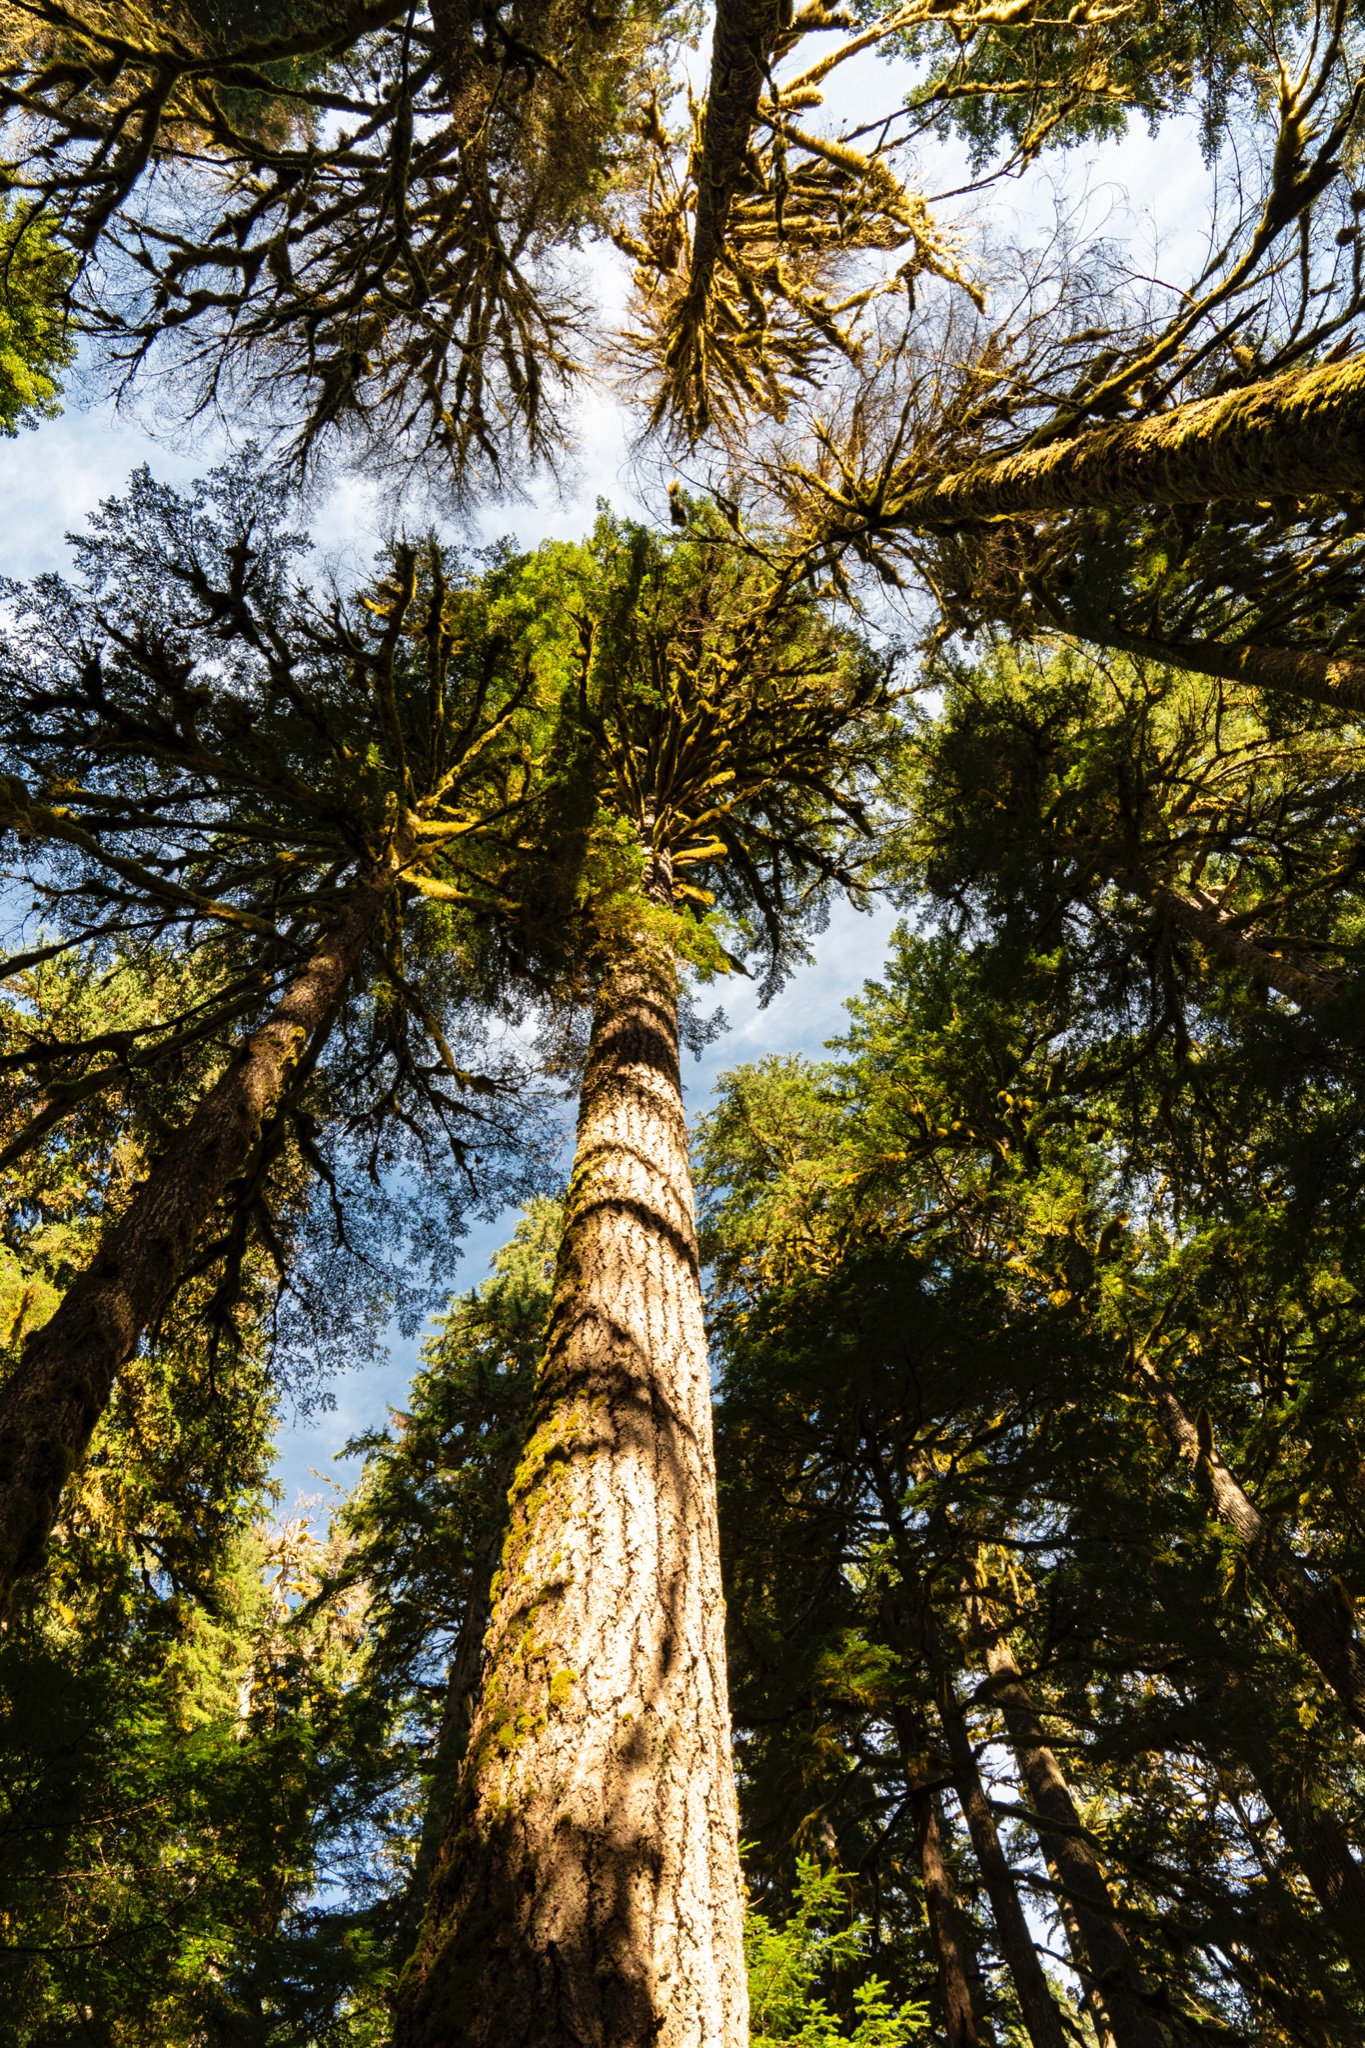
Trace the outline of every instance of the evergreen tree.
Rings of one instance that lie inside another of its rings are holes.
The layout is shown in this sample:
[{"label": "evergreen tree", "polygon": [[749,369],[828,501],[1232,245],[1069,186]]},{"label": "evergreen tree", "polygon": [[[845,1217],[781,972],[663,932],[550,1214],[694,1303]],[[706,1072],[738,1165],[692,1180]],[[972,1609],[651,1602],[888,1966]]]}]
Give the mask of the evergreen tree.
[{"label": "evergreen tree", "polygon": [[374,465],[428,461],[427,477],[461,494],[516,480],[529,462],[554,461],[564,442],[563,401],[579,373],[588,310],[561,260],[602,223],[606,195],[632,147],[631,124],[661,44],[686,29],[654,0],[595,10],[572,0],[524,0],[479,10],[444,0],[422,9],[382,0],[302,0],[284,7],[205,3],[128,12],[91,0],[14,0],[0,55],[0,116],[6,117],[8,180],[79,265],[72,293],[82,328],[98,336],[115,369],[131,379],[150,356],[165,361],[187,412],[229,399],[268,421],[300,462],[338,434]]},{"label": "evergreen tree", "polygon": [[[870,1897],[905,1891],[895,1858],[908,1815],[885,1772],[899,1754],[960,1801],[958,1901],[961,2019],[954,2022],[942,1913],[928,1924],[947,2026],[965,2040],[1017,2007],[1034,2041],[1048,2036],[1027,1996],[1010,1889],[1053,1909],[1100,2037],[1187,2039],[1224,2025],[1265,2040],[1358,2039],[1362,1967],[1354,1909],[1361,1805],[1347,1702],[1323,1683],[1264,1558],[1209,1516],[1204,1495],[1169,1458],[1140,1364],[1155,1343],[1264,1510],[1349,1648],[1348,1587],[1359,1573],[1350,1514],[1324,1494],[1330,1455],[1311,1416],[1352,1442],[1359,1399],[1352,1289],[1359,1182],[1352,1093],[1259,1058],[1215,1007],[1178,1049],[1090,999],[1088,949],[962,946],[902,939],[886,985],[866,991],[839,1063],[816,1073],[777,1064],[734,1077],[703,1136],[725,1372],[719,1438],[736,1646],[736,1714],[747,1817],[779,1869],[791,1830],[827,1818],[846,1866],[866,1870]],[[979,1779],[1013,1752],[1029,1830],[1005,1856]],[[1004,2012],[972,1983],[972,1915],[981,1945]]]},{"label": "evergreen tree", "polygon": [[73,268],[54,240],[49,221],[11,203],[0,209],[0,431],[12,438],[21,427],[32,427],[58,412],[62,388],[57,376],[75,360],[75,343],[68,329],[64,299]]},{"label": "evergreen tree", "polygon": [[[147,1063],[208,1058],[205,1083],[125,1204],[108,1210],[97,1253],[26,1347],[2,1394],[3,1586],[33,1565],[116,1376],[187,1274],[217,1270],[216,1321],[229,1321],[242,1256],[255,1235],[286,1282],[302,1271],[278,1225],[281,1199],[321,1186],[340,1220],[345,1182],[359,1168],[377,1188],[411,1164],[427,1187],[403,1233],[417,1258],[438,1251],[437,1230],[458,1229],[462,1194],[497,1202],[496,1162],[504,1137],[527,1138],[521,1116],[499,1112],[505,1074],[472,1075],[457,1056],[483,1035],[475,1000],[489,991],[487,920],[499,907],[497,873],[517,850],[533,740],[527,679],[505,665],[468,571],[401,544],[373,593],[315,600],[288,578],[298,539],[284,529],[285,501],[247,457],[183,500],[143,476],[96,518],[75,588],[52,576],[11,595],[19,617],[6,650],[5,783],[0,816],[18,838],[28,902],[58,933],[7,969],[71,952],[174,944],[192,950],[196,970],[182,1006],[127,1034],[96,1033],[78,1046],[38,1033],[7,1057],[12,1077],[34,1073],[53,1093],[7,1152],[11,1158]],[[351,1246],[339,1219],[327,1281],[305,1304],[324,1329],[327,1295],[344,1308],[346,1264],[362,1275],[384,1232]],[[486,1150],[483,1186],[430,1173],[453,1149],[457,1166]]]},{"label": "evergreen tree", "polygon": [[876,761],[892,734],[886,666],[826,615],[815,595],[735,553],[704,520],[672,545],[604,518],[587,548],[543,548],[514,596],[540,668],[558,676],[568,858],[577,844],[577,898],[592,1024],[546,1342],[517,1469],[468,1751],[422,1939],[402,2000],[398,2040],[436,2042],[457,2025],[470,2041],[551,2043],[597,2036],[740,2043],[745,2027],[741,1897],[731,1775],[707,1366],[678,1060],[679,963],[715,970],[735,945],[761,956],[774,979],[831,888],[857,887],[852,848],[870,832]]}]

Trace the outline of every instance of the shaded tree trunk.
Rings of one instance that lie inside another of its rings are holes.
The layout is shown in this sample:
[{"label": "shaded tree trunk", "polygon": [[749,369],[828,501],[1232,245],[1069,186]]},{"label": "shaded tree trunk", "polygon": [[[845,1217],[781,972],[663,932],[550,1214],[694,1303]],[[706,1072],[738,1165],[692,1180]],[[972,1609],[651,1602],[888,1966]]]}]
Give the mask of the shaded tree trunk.
[{"label": "shaded tree trunk", "polygon": [[58,1512],[62,1492],[109,1400],[116,1376],[169,1302],[200,1231],[230,1184],[248,1162],[266,1117],[279,1100],[290,1075],[325,1029],[400,869],[396,853],[352,892],[346,912],[320,941],[265,1023],[247,1038],[181,1131],[172,1138],[119,1220],[106,1230],[89,1268],[69,1287],[52,1318],[28,1338],[18,1367],[0,1395],[0,1602],[8,1603],[17,1577],[36,1568]]},{"label": "shaded tree trunk", "polygon": [[978,519],[1095,507],[1127,507],[1337,494],[1365,489],[1365,354],[1344,362],[1320,366],[1177,407],[1138,423],[1098,428],[928,480],[898,472],[865,496],[855,491],[831,494],[831,540],[897,527],[949,527]]},{"label": "shaded tree trunk", "polygon": [[936,1701],[953,1769],[953,1779],[991,1906],[997,1938],[1016,1991],[1032,2048],[1068,2048],[1062,2023],[1025,1918],[1013,1872],[1006,1857],[980,1775],[967,1722],[948,1671],[941,1672]]},{"label": "shaded tree trunk", "polygon": [[745,167],[745,160],[772,49],[783,19],[780,0],[718,0],[715,12],[711,64],[697,177],[697,202],[689,283],[682,319],[695,319],[705,298],[725,234],[731,205]]},{"label": "shaded tree trunk", "polygon": [[1222,1667],[1202,1675],[1199,1692],[1216,1690],[1229,1696],[1237,1712],[1237,1725],[1230,1745],[1250,1770],[1349,1965],[1358,1988],[1365,1993],[1365,1875],[1336,1819],[1320,1802],[1299,1760],[1270,1732],[1256,1725],[1254,1686],[1251,1674]]},{"label": "shaded tree trunk", "polygon": [[1169,1382],[1144,1353],[1135,1357],[1135,1372],[1153,1398],[1165,1432],[1175,1451],[1192,1470],[1197,1486],[1218,1516],[1238,1537],[1262,1585],[1289,1622],[1296,1643],[1334,1691],[1356,1727],[1365,1732],[1365,1661],[1348,1604],[1331,1589],[1317,1585],[1242,1490],[1217,1450],[1207,1417],[1192,1421]]},{"label": "shaded tree trunk", "polygon": [[[1225,1749],[1250,1771],[1290,1850],[1311,1887],[1361,1990],[1365,1992],[1365,1875],[1343,1831],[1323,1800],[1303,1757],[1272,1720],[1274,1698],[1259,1681],[1255,1667],[1236,1662],[1236,1647],[1229,1645],[1211,1604],[1199,1598],[1188,1581],[1162,1585],[1161,1603],[1180,1629],[1181,1640],[1192,1647],[1192,1696],[1217,1714],[1220,1731],[1212,1751]],[[1211,1637],[1218,1647],[1211,1655],[1202,1652],[1200,1642]]]},{"label": "shaded tree trunk", "polygon": [[727,1703],[709,1380],[678,1059],[676,976],[672,960],[642,941],[633,957],[607,971],[599,990],[546,1345],[518,1470],[466,1762],[419,1947],[401,1996],[396,2041],[406,2048],[671,2048],[743,2048],[748,2039],[742,1893]]},{"label": "shaded tree trunk", "polygon": [[980,1975],[975,1968],[944,1847],[944,1830],[939,1797],[929,1777],[924,1730],[912,1710],[900,1704],[892,1710],[908,1787],[908,1802],[930,1934],[937,1965],[944,2020],[946,2048],[980,2048],[983,2040],[971,1993],[972,1978]]},{"label": "shaded tree trunk", "polygon": [[1143,2002],[1138,1968],[1065,1778],[1048,1743],[1017,1664],[1005,1643],[998,1639],[988,1644],[989,1699],[1002,1710],[1009,1739],[1016,1755],[1043,1851],[1058,1891],[1073,1954],[1100,2040],[1117,2048],[1167,2048],[1166,2033]]},{"label": "shaded tree trunk", "polygon": [[1269,1743],[1256,1741],[1246,1746],[1246,1761],[1347,1960],[1359,1991],[1365,1994],[1365,1876],[1334,1816],[1319,1805],[1293,1761]]},{"label": "shaded tree trunk", "polygon": [[1275,990],[1309,1011],[1317,1008],[1339,993],[1341,976],[1315,962],[1309,965],[1297,964],[1295,958],[1273,950],[1226,914],[1201,891],[1187,893],[1145,875],[1141,870],[1114,864],[1106,870],[1118,885],[1156,908],[1196,939],[1213,958],[1245,975],[1256,987]]},{"label": "shaded tree trunk", "polygon": [[1115,648],[1175,669],[1212,676],[1305,699],[1343,712],[1365,712],[1365,663],[1311,650],[1237,643],[1162,641],[1124,633],[1076,632],[1078,637],[1099,645]]},{"label": "shaded tree trunk", "polygon": [[474,14],[469,0],[431,0],[430,11],[432,41],[451,125],[463,149],[469,146],[487,115],[496,83],[496,67],[485,63],[473,37]]}]

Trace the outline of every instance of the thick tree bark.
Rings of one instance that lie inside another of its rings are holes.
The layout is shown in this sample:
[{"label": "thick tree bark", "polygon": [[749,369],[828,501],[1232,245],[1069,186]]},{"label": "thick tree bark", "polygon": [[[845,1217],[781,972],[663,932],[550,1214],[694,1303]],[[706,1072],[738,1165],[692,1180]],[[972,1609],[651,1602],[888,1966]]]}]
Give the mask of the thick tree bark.
[{"label": "thick tree bark", "polygon": [[931,529],[1004,516],[1097,507],[1129,507],[1323,495],[1365,490],[1365,354],[1302,371],[1172,409],[1135,424],[1104,427],[934,478],[893,475],[870,494],[834,495],[831,500],[831,540],[902,526]]},{"label": "thick tree bark", "polygon": [[1173,1388],[1150,1359],[1140,1352],[1135,1359],[1136,1374],[1153,1397],[1166,1435],[1179,1456],[1189,1465],[1201,1492],[1222,1521],[1234,1531],[1266,1592],[1288,1620],[1296,1643],[1334,1691],[1354,1724],[1365,1733],[1365,1659],[1349,1608],[1330,1588],[1319,1586],[1287,1548],[1241,1488],[1219,1454],[1206,1418],[1204,1432],[1187,1414]]},{"label": "thick tree bark", "polygon": [[708,1368],[678,1060],[676,977],[672,961],[644,941],[633,958],[609,971],[599,991],[545,1355],[530,1411],[526,1449],[511,1490],[510,1519],[464,1771],[422,1938],[402,1992],[396,2042],[410,2048],[744,2048],[748,2029],[736,1808],[730,1749]]},{"label": "thick tree bark", "polygon": [[947,1670],[938,1679],[937,1702],[953,1771],[954,1782],[992,1910],[997,1940],[1014,1984],[1032,2048],[1067,2048],[1066,2036],[1023,1912],[1013,1872],[1004,1853],[988,1798],[983,1787],[967,1723]]},{"label": "thick tree bark", "polygon": [[1316,651],[1238,643],[1163,641],[1130,634],[1095,632],[1077,633],[1094,644],[1118,649],[1178,670],[1214,676],[1237,683],[1299,697],[1339,710],[1354,713],[1365,712],[1365,664]]},{"label": "thick tree bark", "polygon": [[334,1009],[399,872],[396,855],[355,889],[345,913],[319,943],[266,1022],[248,1037],[182,1130],[173,1137],[121,1218],[105,1232],[90,1267],[69,1287],[52,1318],[29,1337],[19,1365],[0,1396],[0,1602],[8,1603],[17,1577],[36,1568],[58,1512],[61,1494],[109,1400],[115,1379],[172,1295],[197,1236],[230,1183],[247,1163],[265,1118],[280,1097],[288,1077]]},{"label": "thick tree bark", "polygon": [[1275,990],[1309,1011],[1322,1006],[1340,991],[1341,977],[1317,963],[1301,966],[1292,957],[1274,951],[1224,913],[1212,899],[1198,891],[1189,894],[1151,878],[1138,869],[1116,864],[1108,866],[1107,874],[1122,887],[1159,910],[1197,939],[1212,957],[1246,976],[1256,987]]},{"label": "thick tree bark", "polygon": [[911,1819],[931,1941],[936,1958],[944,2020],[946,2048],[981,2048],[982,2038],[971,1994],[972,1975],[967,1940],[944,1845],[944,1831],[939,1797],[928,1776],[925,1735],[916,1715],[903,1705],[892,1709],[907,1782],[907,1801]]},{"label": "thick tree bark", "polygon": [[1018,1666],[1004,1641],[997,1639],[988,1645],[989,1698],[1003,1713],[1007,1734],[1018,1761],[1042,1847],[1060,1897],[1076,1964],[1101,2042],[1113,2041],[1114,2048],[1167,2048],[1167,2035],[1143,2000],[1140,1975],[1097,1860],[1078,1816],[1070,1789],[1049,1745]]},{"label": "thick tree bark", "polygon": [[934,1948],[936,1953],[944,2013],[946,2048],[980,2048],[983,2037],[978,2027],[971,1996],[971,1981],[953,1883],[943,1847],[943,1827],[939,1798],[930,1787],[919,1785],[912,1787],[909,1798],[921,1878]]}]

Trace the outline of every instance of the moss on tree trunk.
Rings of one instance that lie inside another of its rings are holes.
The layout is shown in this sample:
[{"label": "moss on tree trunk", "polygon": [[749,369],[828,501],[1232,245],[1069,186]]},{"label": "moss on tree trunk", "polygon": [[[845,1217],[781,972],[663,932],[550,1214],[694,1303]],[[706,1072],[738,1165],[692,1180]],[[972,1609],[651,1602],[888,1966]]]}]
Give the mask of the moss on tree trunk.
[{"label": "moss on tree trunk", "polygon": [[1245,502],[1365,491],[1365,354],[1177,407],[1134,424],[1102,427],[933,478],[901,472],[885,480],[873,496],[834,497],[831,538],[905,526],[928,529],[1011,515],[1101,507],[1196,504],[1223,500]]},{"label": "moss on tree trunk", "polygon": [[729,1728],[708,1368],[678,1055],[676,972],[666,951],[647,942],[606,975],[599,991],[546,1347],[517,1476],[466,1762],[421,1941],[405,1985],[396,2039],[407,2048],[481,2048],[742,2048],[748,2039],[740,1880]]}]

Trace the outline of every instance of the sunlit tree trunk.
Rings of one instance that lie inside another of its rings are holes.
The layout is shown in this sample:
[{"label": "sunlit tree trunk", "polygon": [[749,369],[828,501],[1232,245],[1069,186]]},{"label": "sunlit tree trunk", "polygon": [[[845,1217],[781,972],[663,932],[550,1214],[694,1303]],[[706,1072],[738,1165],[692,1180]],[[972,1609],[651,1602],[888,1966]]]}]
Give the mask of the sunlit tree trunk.
[{"label": "sunlit tree trunk", "polygon": [[1167,2035],[1141,2001],[1138,1969],[1095,1854],[1087,1838],[1067,1782],[1048,1743],[1017,1663],[1004,1641],[995,1640],[987,1648],[991,1698],[1003,1713],[1006,1731],[1017,1760],[1041,1846],[1057,1889],[1073,1954],[1102,2048],[1167,2048]]},{"label": "sunlit tree trunk", "polygon": [[16,1578],[36,1567],[57,1515],[62,1492],[112,1394],[115,1377],[168,1304],[201,1229],[246,1163],[291,1074],[333,1011],[399,873],[397,855],[356,888],[346,913],[317,945],[270,1016],[243,1044],[181,1131],[172,1137],[122,1216],[105,1231],[91,1265],[68,1289],[52,1318],[28,1338],[18,1367],[0,1395],[0,1603],[8,1603]]},{"label": "sunlit tree trunk", "polygon": [[1337,364],[1327,364],[1170,409],[1133,424],[1102,426],[928,480],[911,472],[883,479],[875,495],[832,498],[832,533],[898,526],[931,527],[1010,515],[1085,508],[1257,500],[1359,491],[1365,483],[1365,355]]},{"label": "sunlit tree trunk", "polygon": [[939,1678],[937,1700],[959,1798],[990,1903],[1000,1950],[1010,1971],[1032,2048],[1067,2048],[1062,2023],[1025,1918],[1013,1872],[1004,1853],[994,1817],[981,1778],[966,1719],[947,1671]]},{"label": "sunlit tree trunk", "polygon": [[676,970],[668,953],[648,941],[606,974],[598,994],[546,1347],[517,1474],[467,1758],[421,1941],[404,1987],[396,2041],[413,2048],[744,2048],[748,2030],[736,1813],[728,1714],[708,1369],[678,1057]]}]

